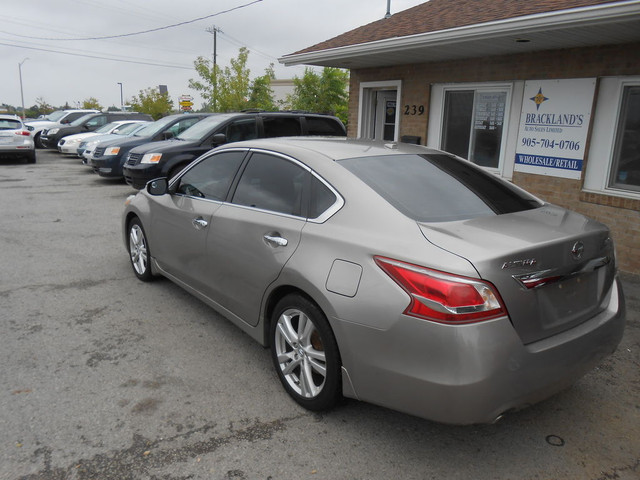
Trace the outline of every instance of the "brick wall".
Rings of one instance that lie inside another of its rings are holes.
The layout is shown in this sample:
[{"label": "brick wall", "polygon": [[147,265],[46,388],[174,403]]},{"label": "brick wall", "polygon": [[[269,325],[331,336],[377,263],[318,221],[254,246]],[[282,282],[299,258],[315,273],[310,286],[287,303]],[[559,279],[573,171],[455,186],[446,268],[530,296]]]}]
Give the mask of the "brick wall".
[{"label": "brick wall", "polygon": [[[425,115],[401,115],[399,134],[420,136],[422,144],[426,145],[430,98],[430,85],[438,83],[477,82],[493,82],[536,79],[577,78],[630,75],[640,75],[640,44],[628,44],[587,48],[558,50],[475,59],[357,70],[351,70],[349,122],[349,136],[356,136],[358,129],[359,86],[361,82],[402,80],[402,97],[399,103],[400,109],[405,105],[424,105]],[[617,247],[619,268],[624,271],[640,274],[640,201],[582,191],[582,180],[573,180],[515,172],[513,178],[514,183],[530,191],[542,199],[574,210],[601,221],[610,226]],[[588,166],[588,151],[584,164]]]}]

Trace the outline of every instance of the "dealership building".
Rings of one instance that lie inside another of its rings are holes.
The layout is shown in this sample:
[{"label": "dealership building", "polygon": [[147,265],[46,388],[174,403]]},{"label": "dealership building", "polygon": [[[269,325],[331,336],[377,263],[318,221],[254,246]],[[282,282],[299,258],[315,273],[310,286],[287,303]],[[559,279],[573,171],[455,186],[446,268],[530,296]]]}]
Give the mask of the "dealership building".
[{"label": "dealership building", "polygon": [[640,275],[640,1],[556,0],[529,1],[509,0],[432,0],[348,32],[280,59],[284,65],[315,65],[350,69],[349,136],[416,143],[452,152],[529,191],[543,200],[572,209],[605,223],[612,229],[621,270]]}]

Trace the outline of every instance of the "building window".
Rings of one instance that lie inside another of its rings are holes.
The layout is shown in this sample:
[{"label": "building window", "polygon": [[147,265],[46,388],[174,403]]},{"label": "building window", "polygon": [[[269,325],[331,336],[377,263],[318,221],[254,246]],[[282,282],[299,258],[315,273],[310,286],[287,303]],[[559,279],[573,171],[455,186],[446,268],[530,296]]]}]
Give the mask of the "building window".
[{"label": "building window", "polygon": [[441,149],[467,159],[481,166],[493,168],[499,168],[502,151],[504,124],[508,92],[504,90],[489,90],[471,89],[467,90],[445,90]]},{"label": "building window", "polygon": [[640,195],[640,77],[604,77],[599,79],[598,96],[596,105],[584,182],[583,191],[637,199]]},{"label": "building window", "polygon": [[635,191],[640,192],[640,86],[625,86],[622,93],[620,113],[614,146],[612,162],[608,186],[612,188]]},{"label": "building window", "polygon": [[432,84],[431,89],[427,137],[426,146],[455,154],[508,179],[512,179],[522,96],[524,89],[524,81],[493,83],[464,83]]}]

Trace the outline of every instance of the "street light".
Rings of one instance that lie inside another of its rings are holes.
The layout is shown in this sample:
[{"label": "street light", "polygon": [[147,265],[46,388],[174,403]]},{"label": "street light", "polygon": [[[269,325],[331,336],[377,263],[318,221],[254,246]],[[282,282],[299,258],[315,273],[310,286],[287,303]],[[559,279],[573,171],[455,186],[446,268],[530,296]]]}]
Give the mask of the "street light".
[{"label": "street light", "polygon": [[21,69],[22,64],[30,58],[26,57],[23,61],[19,63],[19,74],[20,86],[21,94],[22,114],[22,118],[24,121],[25,117],[25,111],[24,102],[23,87]]},{"label": "street light", "polygon": [[120,87],[120,91],[121,105],[121,110],[124,110],[123,95],[123,85],[121,82],[117,82],[117,83]]}]

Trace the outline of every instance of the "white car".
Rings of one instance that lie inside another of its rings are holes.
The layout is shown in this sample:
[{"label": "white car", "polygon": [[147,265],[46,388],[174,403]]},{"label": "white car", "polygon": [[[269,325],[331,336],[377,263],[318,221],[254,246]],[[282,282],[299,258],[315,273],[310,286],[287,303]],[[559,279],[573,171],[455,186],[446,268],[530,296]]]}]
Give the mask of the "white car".
[{"label": "white car", "polygon": [[41,132],[54,126],[67,125],[78,118],[89,113],[99,113],[99,110],[91,109],[69,109],[65,110],[57,110],[39,119],[26,122],[25,124],[37,148],[41,148],[45,147],[41,144],[40,139]]},{"label": "white car", "polygon": [[132,123],[113,132],[114,133],[95,136],[82,141],[78,147],[78,156],[82,158],[82,163],[89,166],[89,160],[91,157],[95,148],[99,143],[121,137],[131,136],[151,122],[143,121],[136,121],[136,123]]},{"label": "white car", "polygon": [[34,142],[27,129],[20,118],[14,115],[0,115],[0,158],[4,159],[7,158],[26,158],[27,163],[36,163],[36,156]]},{"label": "white car", "polygon": [[121,120],[106,124],[94,131],[74,134],[62,138],[58,141],[57,150],[61,153],[82,156],[82,152],[79,152],[80,144],[94,137],[111,134],[118,134],[122,131],[128,132],[127,126],[132,125],[136,125],[149,122],[141,120]]}]

